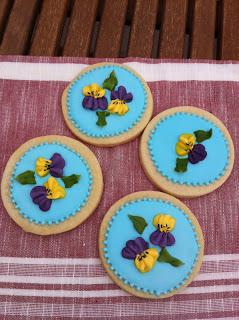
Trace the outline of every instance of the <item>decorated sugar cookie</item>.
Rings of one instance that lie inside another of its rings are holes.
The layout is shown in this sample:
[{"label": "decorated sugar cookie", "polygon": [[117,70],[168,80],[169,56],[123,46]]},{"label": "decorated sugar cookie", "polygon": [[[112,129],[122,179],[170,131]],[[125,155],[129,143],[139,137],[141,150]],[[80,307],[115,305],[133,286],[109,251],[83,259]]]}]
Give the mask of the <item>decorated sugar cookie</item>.
[{"label": "decorated sugar cookie", "polygon": [[100,165],[92,152],[80,142],[64,136],[53,135],[36,138],[28,141],[18,148],[10,158],[7,164],[2,178],[1,191],[4,205],[8,213],[17,224],[27,232],[43,235],[54,234],[70,230],[82,223],[94,210],[98,204],[100,200],[103,188],[103,180]]},{"label": "decorated sugar cookie", "polygon": [[68,126],[75,135],[81,139],[89,143],[101,146],[112,146],[128,142],[138,136],[145,127],[151,118],[153,106],[152,105],[152,96],[149,88],[145,81],[132,69],[124,65],[112,63],[100,63],[85,68],[69,85],[65,90],[62,97],[62,107],[65,120]]},{"label": "decorated sugar cookie", "polygon": [[144,191],[131,194],[121,199],[114,204],[105,215],[101,225],[99,237],[99,247],[100,257],[104,267],[113,281],[123,289],[134,295],[145,298],[163,298],[171,296],[177,293],[186,287],[193,279],[199,270],[203,259],[204,243],[202,232],[197,220],[190,210],[180,201],[173,197],[160,192],[150,191]]},{"label": "decorated sugar cookie", "polygon": [[167,192],[180,197],[193,197],[203,195],[211,192],[221,186],[229,176],[233,168],[234,156],[234,149],[232,140],[228,131],[221,121],[210,113],[201,109],[193,107],[175,107],[167,110],[161,113],[151,120],[144,132],[141,140],[140,151],[140,156],[141,162],[146,174],[153,183],[161,189]]}]

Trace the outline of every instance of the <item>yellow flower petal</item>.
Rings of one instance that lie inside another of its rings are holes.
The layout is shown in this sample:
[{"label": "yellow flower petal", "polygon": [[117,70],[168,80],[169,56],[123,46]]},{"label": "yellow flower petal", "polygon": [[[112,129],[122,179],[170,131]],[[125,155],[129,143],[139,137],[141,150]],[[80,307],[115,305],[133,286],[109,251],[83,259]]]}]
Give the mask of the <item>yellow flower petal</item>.
[{"label": "yellow flower petal", "polygon": [[91,96],[95,98],[100,98],[104,96],[105,94],[105,90],[101,88],[98,84],[94,83],[88,86],[85,86],[83,89],[83,94],[86,96]]},{"label": "yellow flower petal", "polygon": [[52,162],[53,161],[42,158],[38,158],[36,161],[36,168],[35,168],[37,175],[40,175],[38,176],[42,177],[46,176],[49,172],[50,166]]},{"label": "yellow flower petal", "polygon": [[121,115],[123,115],[127,113],[129,109],[128,108],[127,104],[124,101],[117,99],[114,100],[113,99],[108,107],[108,111],[111,113],[115,113]]},{"label": "yellow flower petal", "polygon": [[60,186],[55,178],[51,177],[50,177],[46,183],[43,185],[46,187],[47,191],[47,198],[50,199],[55,199],[64,198],[66,194],[65,189],[61,186]]},{"label": "yellow flower petal", "polygon": [[149,272],[154,266],[158,258],[159,254],[156,248],[149,248],[142,253],[137,255],[134,261],[135,261],[135,265],[138,270],[143,273],[145,272]]},{"label": "yellow flower petal", "polygon": [[176,149],[175,147],[176,153],[180,156],[184,156],[188,154],[192,149],[195,143],[195,136],[192,134],[182,134],[181,136],[180,134],[179,140],[176,144]]},{"label": "yellow flower petal", "polygon": [[153,220],[153,225],[157,228],[162,232],[168,232],[172,231],[176,223],[176,220],[172,217],[169,215],[159,214],[155,216]]}]

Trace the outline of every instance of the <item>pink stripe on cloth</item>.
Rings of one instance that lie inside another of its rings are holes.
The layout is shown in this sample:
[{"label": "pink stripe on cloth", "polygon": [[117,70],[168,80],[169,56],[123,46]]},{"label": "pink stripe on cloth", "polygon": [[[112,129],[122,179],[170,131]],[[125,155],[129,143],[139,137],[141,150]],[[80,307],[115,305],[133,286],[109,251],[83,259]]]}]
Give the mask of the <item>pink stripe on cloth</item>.
[{"label": "pink stripe on cloth", "polygon": [[[146,177],[140,165],[138,154],[139,138],[127,144],[109,149],[88,146],[96,155],[102,167],[104,176],[105,188],[102,200],[96,211],[84,224],[72,231],[55,236],[42,237],[24,233],[8,216],[1,202],[0,229],[1,254],[0,261],[0,314],[9,318],[32,319],[38,317],[42,319],[68,318],[107,319],[114,317],[121,319],[158,319],[161,315],[165,319],[177,319],[222,318],[239,316],[238,292],[239,252],[238,211],[239,187],[239,162],[237,156],[231,177],[220,189],[204,197],[184,201],[196,215],[204,232],[207,256],[198,277],[184,293],[162,301],[146,301],[126,294],[109,280],[98,259],[97,239],[99,226],[104,215],[112,203],[128,193],[143,190],[156,190]],[[16,80],[0,80],[1,134],[0,157],[0,169],[2,173],[8,159],[14,150],[27,140],[34,137],[50,134],[59,134],[74,137],[64,123],[61,111],[61,95],[67,82],[58,81]],[[229,130],[234,141],[236,155],[239,150],[239,123],[239,81],[222,81],[155,81],[149,83],[154,99],[154,115],[168,108],[181,105],[192,105],[210,111],[223,121]],[[88,64],[103,61],[98,59],[31,57],[1,57],[0,61],[38,63],[40,72],[42,63],[66,64],[64,63]],[[148,63],[155,64],[165,63],[165,60],[140,59],[110,59],[110,61],[121,62],[134,62],[145,63],[145,71]],[[193,61],[200,68],[201,61]],[[27,258],[44,258],[32,260]],[[208,64],[218,64],[214,61]],[[183,64],[180,60],[175,62]]]}]

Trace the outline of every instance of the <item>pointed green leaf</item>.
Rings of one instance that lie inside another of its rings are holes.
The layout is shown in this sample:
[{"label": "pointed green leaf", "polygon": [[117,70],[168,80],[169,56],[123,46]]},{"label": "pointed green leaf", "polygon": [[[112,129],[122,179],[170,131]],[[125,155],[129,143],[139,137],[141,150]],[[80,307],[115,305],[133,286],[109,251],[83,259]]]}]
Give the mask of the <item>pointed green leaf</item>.
[{"label": "pointed green leaf", "polygon": [[140,234],[142,234],[146,226],[148,225],[144,218],[139,216],[129,215],[128,216],[130,220],[131,220],[136,231]]},{"label": "pointed green leaf", "polygon": [[211,129],[208,131],[198,130],[194,132],[195,138],[196,136],[196,140],[199,144],[200,143],[206,140],[211,138],[212,134],[212,129]]},{"label": "pointed green leaf", "polygon": [[103,84],[103,88],[106,89],[110,90],[110,91],[114,90],[117,84],[118,84],[118,80],[117,79],[114,71],[112,71],[109,76],[109,77],[104,80]]},{"label": "pointed green leaf", "polygon": [[163,262],[168,263],[175,267],[178,267],[184,264],[182,261],[170,255],[166,248],[162,248],[159,255],[158,262]]},{"label": "pointed green leaf", "polygon": [[96,112],[98,119],[96,123],[98,126],[102,127],[106,125],[107,125],[106,117],[107,117],[111,114],[107,111],[98,111]]},{"label": "pointed green leaf", "polygon": [[188,159],[189,158],[177,158],[176,160],[176,164],[175,171],[178,172],[185,172],[187,171]]},{"label": "pointed green leaf", "polygon": [[15,178],[19,183],[23,185],[31,184],[33,184],[31,185],[36,184],[35,176],[35,172],[33,171],[28,170],[20,174]]},{"label": "pointed green leaf", "polygon": [[79,179],[80,179],[80,175],[73,174],[69,176],[62,176],[61,179],[64,183],[65,187],[66,188],[71,188],[74,184],[78,183]]}]

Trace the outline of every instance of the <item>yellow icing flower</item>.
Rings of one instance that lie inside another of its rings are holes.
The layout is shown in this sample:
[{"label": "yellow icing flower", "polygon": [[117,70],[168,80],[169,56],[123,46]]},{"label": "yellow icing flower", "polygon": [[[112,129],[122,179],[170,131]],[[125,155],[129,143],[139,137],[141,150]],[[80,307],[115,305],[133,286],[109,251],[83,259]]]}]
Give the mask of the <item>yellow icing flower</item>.
[{"label": "yellow icing flower", "polygon": [[159,214],[155,216],[153,220],[153,225],[161,232],[168,232],[172,231],[175,225],[176,221],[174,218],[169,215]]},{"label": "yellow icing flower", "polygon": [[49,172],[52,161],[50,160],[48,160],[44,158],[38,158],[36,162],[36,170],[37,176],[38,174],[41,178],[42,177],[46,176]]},{"label": "yellow icing flower", "polygon": [[158,251],[154,248],[149,248],[144,251],[136,256],[135,260],[134,260],[136,268],[141,272],[143,273],[148,272],[153,268],[157,260],[159,255]]},{"label": "yellow icing flower", "polygon": [[108,111],[111,113],[115,113],[121,115],[123,115],[128,112],[129,109],[127,104],[123,100],[115,99],[117,100],[112,100],[109,106],[108,107]]},{"label": "yellow icing flower", "polygon": [[192,150],[195,143],[195,136],[192,134],[182,134],[181,136],[180,134],[179,140],[176,144],[176,153],[180,156],[184,156],[186,155]]},{"label": "yellow icing flower", "polygon": [[105,90],[98,85],[99,84],[94,83],[93,84],[86,86],[83,88],[83,92],[84,96],[88,96],[92,97],[96,99],[97,98],[102,98],[105,94]]},{"label": "yellow icing flower", "polygon": [[60,186],[55,178],[51,177],[50,177],[46,183],[44,185],[46,189],[47,193],[47,198],[50,199],[55,199],[64,198],[66,194],[65,189],[61,186]]}]

